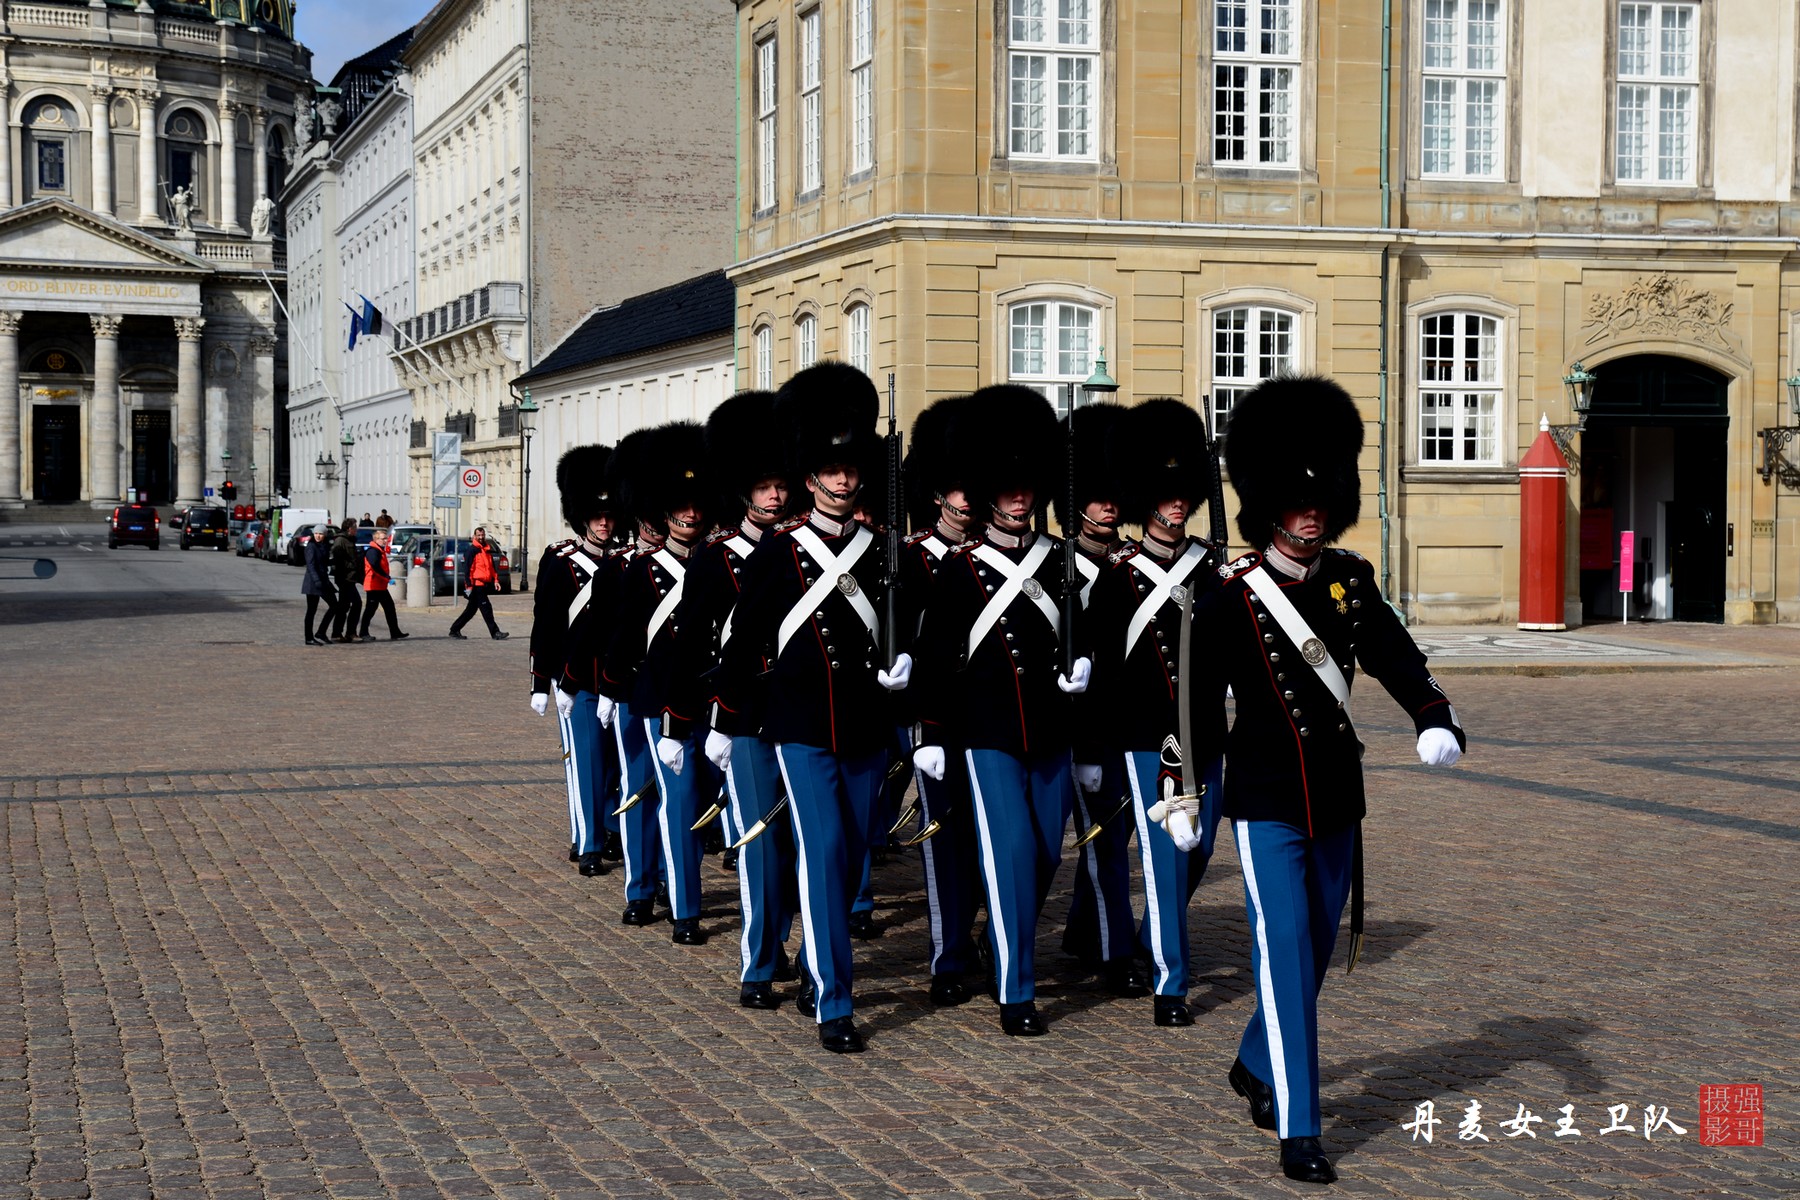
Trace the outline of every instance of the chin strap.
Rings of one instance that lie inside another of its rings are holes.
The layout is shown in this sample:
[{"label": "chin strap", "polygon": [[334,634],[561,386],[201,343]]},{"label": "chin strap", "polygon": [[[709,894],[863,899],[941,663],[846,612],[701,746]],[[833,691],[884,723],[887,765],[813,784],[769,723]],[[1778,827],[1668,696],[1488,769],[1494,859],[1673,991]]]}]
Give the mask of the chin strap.
[{"label": "chin strap", "polygon": [[1277,536],[1294,546],[1303,549],[1313,549],[1324,545],[1327,539],[1323,534],[1313,537],[1304,537],[1291,533],[1278,525],[1273,528]]},{"label": "chin strap", "polygon": [[1164,528],[1180,531],[1184,531],[1187,524],[1186,520],[1178,524],[1169,520],[1157,509],[1152,509],[1151,516],[1156,523]]},{"label": "chin strap", "polygon": [[759,524],[773,524],[780,520],[785,512],[785,505],[773,508],[758,505],[752,502],[746,497],[744,501],[747,513],[754,514],[752,519],[761,518]]},{"label": "chin strap", "polygon": [[808,476],[820,494],[831,497],[837,503],[853,503],[855,499],[863,490],[860,480],[856,488],[846,492],[837,492],[825,486],[820,480],[816,473]]},{"label": "chin strap", "polygon": [[972,523],[973,519],[972,508],[960,507],[950,504],[941,494],[934,498],[942,510],[951,514],[962,521]]}]

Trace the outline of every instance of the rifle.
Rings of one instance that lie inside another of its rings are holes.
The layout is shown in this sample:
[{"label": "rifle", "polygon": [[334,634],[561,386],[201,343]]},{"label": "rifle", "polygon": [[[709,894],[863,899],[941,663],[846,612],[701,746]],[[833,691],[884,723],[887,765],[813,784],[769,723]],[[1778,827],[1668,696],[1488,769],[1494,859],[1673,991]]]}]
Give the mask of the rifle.
[{"label": "rifle", "polygon": [[[1209,530],[1211,539],[1217,546],[1222,557],[1230,558],[1227,550],[1228,536],[1224,505],[1222,473],[1222,442],[1214,438],[1209,428],[1206,439],[1206,447],[1211,466],[1209,508]],[[1210,414],[1210,397],[1203,393],[1201,408],[1202,414]]]},{"label": "rifle", "polygon": [[1080,579],[1077,561],[1079,532],[1082,526],[1081,514],[1077,507],[1078,492],[1075,475],[1076,455],[1075,451],[1074,418],[1078,394],[1077,384],[1070,382],[1067,386],[1068,427],[1065,493],[1067,518],[1074,528],[1064,527],[1064,590],[1061,607],[1061,635],[1064,677],[1072,677],[1077,656],[1074,637],[1076,606],[1080,588]]},{"label": "rifle", "polygon": [[893,669],[901,652],[899,637],[900,620],[899,605],[903,511],[901,461],[901,436],[897,427],[895,392],[895,373],[889,372],[887,378],[888,403],[886,445],[887,458],[885,615],[884,648],[888,669]]}]

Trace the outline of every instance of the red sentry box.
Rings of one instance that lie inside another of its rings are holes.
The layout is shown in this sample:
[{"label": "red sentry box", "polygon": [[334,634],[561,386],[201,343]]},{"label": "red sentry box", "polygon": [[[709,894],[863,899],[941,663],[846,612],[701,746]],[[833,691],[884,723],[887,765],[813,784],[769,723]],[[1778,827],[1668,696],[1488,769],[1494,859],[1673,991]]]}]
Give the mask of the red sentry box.
[{"label": "red sentry box", "polygon": [[1759,1146],[1763,1144],[1763,1114],[1762,1087],[1758,1084],[1734,1084],[1730,1085],[1702,1085],[1699,1090],[1699,1136],[1701,1144],[1723,1146]]}]

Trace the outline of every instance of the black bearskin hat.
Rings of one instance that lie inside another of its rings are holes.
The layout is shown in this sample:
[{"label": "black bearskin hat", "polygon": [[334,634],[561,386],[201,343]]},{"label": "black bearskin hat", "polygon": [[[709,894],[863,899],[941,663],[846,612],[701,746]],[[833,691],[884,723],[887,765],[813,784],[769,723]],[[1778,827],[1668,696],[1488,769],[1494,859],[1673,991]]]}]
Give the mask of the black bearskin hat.
[{"label": "black bearskin hat", "polygon": [[617,505],[608,487],[609,465],[613,450],[601,443],[573,447],[562,455],[557,464],[556,477],[564,519],[579,536],[586,536],[589,518],[617,511]]},{"label": "black bearskin hat", "polygon": [[1126,520],[1141,524],[1161,502],[1178,497],[1188,500],[1195,512],[1211,497],[1212,481],[1204,418],[1194,407],[1173,398],[1154,398],[1131,408],[1114,429],[1111,454],[1114,470],[1123,485],[1120,496]]},{"label": "black bearskin hat", "polygon": [[[650,428],[641,428],[625,435],[617,445],[607,464],[603,487],[613,499],[615,513],[623,520],[636,522],[638,506],[637,496],[647,480],[646,472],[650,444],[654,430]],[[635,535],[635,524],[629,533]]]},{"label": "black bearskin hat", "polygon": [[775,401],[776,422],[787,445],[788,475],[800,489],[798,508],[808,503],[803,482],[822,468],[835,464],[854,465],[865,482],[879,462],[876,426],[880,402],[873,382],[861,371],[840,362],[825,361],[798,372],[781,387]]},{"label": "black bearskin hat", "polygon": [[951,459],[978,520],[985,520],[995,499],[1003,492],[1016,489],[1031,489],[1040,508],[1046,504],[1060,486],[1065,473],[1067,448],[1054,408],[1041,393],[1024,386],[1006,384],[984,387],[973,394],[950,430]]},{"label": "black bearskin hat", "polygon": [[968,407],[971,396],[952,396],[939,399],[920,412],[910,428],[902,473],[907,508],[915,529],[935,526],[939,516],[938,498],[961,488],[961,478],[954,466],[956,456],[951,453],[950,436],[959,414]]},{"label": "black bearskin hat", "polygon": [[1238,531],[1249,545],[1259,549],[1270,542],[1272,528],[1286,511],[1318,504],[1326,510],[1325,542],[1334,541],[1355,524],[1360,514],[1361,484],[1357,461],[1364,442],[1364,422],[1353,399],[1339,384],[1322,376],[1283,376],[1264,382],[1239,400],[1231,409],[1225,448],[1226,465],[1240,504],[1237,519]]},{"label": "black bearskin hat", "polygon": [[1098,401],[1077,406],[1072,419],[1066,416],[1062,422],[1064,436],[1073,438],[1072,450],[1064,457],[1073,463],[1076,513],[1067,512],[1069,487],[1065,484],[1053,497],[1053,510],[1067,537],[1079,534],[1081,512],[1090,502],[1108,500],[1123,503],[1124,479],[1113,463],[1109,449],[1116,428],[1127,409],[1116,402]]},{"label": "black bearskin hat", "polygon": [[714,506],[706,475],[705,433],[702,425],[691,421],[677,421],[653,428],[642,452],[640,465],[631,469],[635,479],[631,494],[634,516],[660,529],[666,528],[666,515],[688,503],[696,504],[710,518]]},{"label": "black bearskin hat", "polygon": [[729,509],[718,514],[722,521],[741,519],[752,487],[763,479],[786,476],[786,453],[773,417],[775,396],[772,392],[750,390],[737,393],[720,403],[708,418],[705,427],[705,463],[709,480],[719,493],[719,501]]}]

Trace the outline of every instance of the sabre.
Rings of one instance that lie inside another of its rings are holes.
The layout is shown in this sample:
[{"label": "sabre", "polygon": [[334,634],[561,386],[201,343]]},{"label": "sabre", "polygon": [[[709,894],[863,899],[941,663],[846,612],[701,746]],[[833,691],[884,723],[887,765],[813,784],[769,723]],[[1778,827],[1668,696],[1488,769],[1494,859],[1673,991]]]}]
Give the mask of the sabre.
[{"label": "sabre", "polygon": [[742,848],[765,832],[772,821],[788,807],[789,797],[784,794],[765,817],[754,823],[730,849],[735,850]]},{"label": "sabre", "polygon": [[653,777],[622,803],[614,812],[613,816],[620,816],[634,808],[650,794],[655,791],[655,782]]},{"label": "sabre", "polygon": [[1132,799],[1128,795],[1121,804],[1105,817],[1093,822],[1073,843],[1074,848],[1078,849],[1084,847],[1093,841],[1101,834],[1108,823],[1118,817],[1132,803]]},{"label": "sabre", "polygon": [[715,801],[690,827],[690,832],[697,832],[709,825],[723,813],[724,807],[722,803]]},{"label": "sabre", "polygon": [[886,835],[890,838],[897,836],[900,830],[911,823],[920,814],[920,803],[916,800],[909,803],[889,828]]},{"label": "sabre", "polygon": [[901,435],[896,424],[895,373],[889,372],[887,378],[888,413],[886,442],[887,472],[885,591],[885,623],[883,648],[889,671],[894,668],[901,652],[899,641],[899,602],[903,513]]},{"label": "sabre", "polygon": [[926,823],[917,834],[911,838],[902,840],[899,844],[904,847],[913,847],[921,844],[941,831],[942,826],[939,820],[933,819]]},{"label": "sabre", "polygon": [[1075,613],[1080,587],[1077,560],[1077,544],[1082,522],[1077,507],[1078,494],[1075,475],[1075,430],[1074,419],[1078,394],[1077,386],[1071,381],[1067,386],[1069,418],[1066,471],[1066,513],[1074,529],[1064,528],[1064,586],[1061,607],[1061,637],[1063,656],[1062,668],[1065,679],[1073,676],[1077,656],[1074,643]]},{"label": "sabre", "polygon": [[1353,972],[1362,951],[1364,936],[1364,853],[1361,822],[1357,826],[1353,853],[1350,937],[1346,974]]}]

